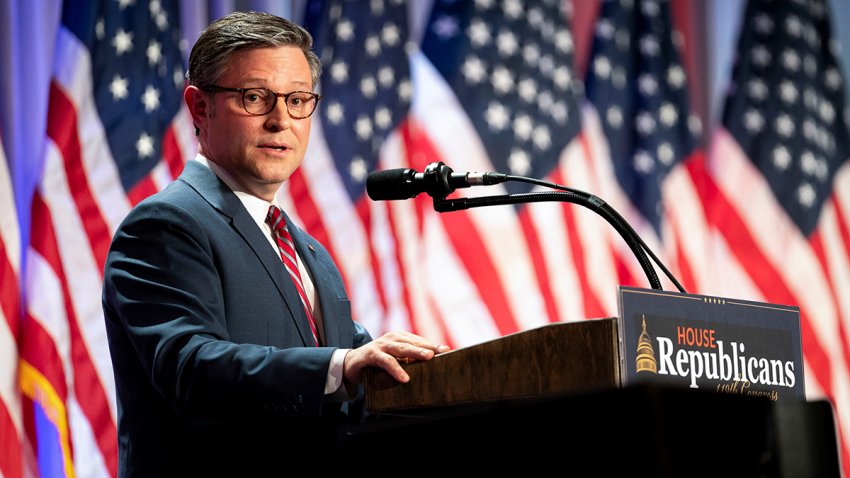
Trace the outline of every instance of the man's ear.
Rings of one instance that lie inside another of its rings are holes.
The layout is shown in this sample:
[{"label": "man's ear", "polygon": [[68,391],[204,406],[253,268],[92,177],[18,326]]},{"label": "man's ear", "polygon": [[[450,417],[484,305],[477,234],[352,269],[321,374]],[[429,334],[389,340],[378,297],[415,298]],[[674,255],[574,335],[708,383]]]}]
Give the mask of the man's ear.
[{"label": "man's ear", "polygon": [[184,100],[192,117],[193,124],[197,130],[203,126],[209,117],[210,110],[209,97],[196,86],[190,85],[184,89]]}]

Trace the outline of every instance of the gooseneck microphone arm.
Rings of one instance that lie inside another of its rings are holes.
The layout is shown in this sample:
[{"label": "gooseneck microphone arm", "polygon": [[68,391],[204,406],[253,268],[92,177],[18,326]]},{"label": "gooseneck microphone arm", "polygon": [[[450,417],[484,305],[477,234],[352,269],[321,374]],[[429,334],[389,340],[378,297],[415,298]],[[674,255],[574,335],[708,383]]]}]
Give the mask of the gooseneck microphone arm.
[{"label": "gooseneck microphone arm", "polygon": [[[687,293],[682,286],[622,216],[602,199],[589,193],[553,183],[526,177],[492,173],[454,173],[452,169],[441,162],[436,162],[428,165],[422,174],[409,169],[382,171],[371,175],[367,182],[367,190],[372,200],[389,200],[410,198],[424,192],[432,196],[434,209],[441,213],[480,207],[538,202],[567,202],[577,204],[596,212],[612,225],[624,240],[638,261],[653,289],[663,290],[658,276],[649,257],[654,261],[680,292]],[[559,190],[490,196],[446,199],[448,195],[457,189],[471,186],[496,184],[508,181],[525,182]]]}]

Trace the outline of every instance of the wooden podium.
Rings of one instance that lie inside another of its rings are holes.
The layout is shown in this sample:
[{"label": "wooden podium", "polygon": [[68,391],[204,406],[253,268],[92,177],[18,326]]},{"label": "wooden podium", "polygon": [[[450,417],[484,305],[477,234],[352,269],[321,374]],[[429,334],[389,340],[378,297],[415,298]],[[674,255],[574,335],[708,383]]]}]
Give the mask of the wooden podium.
[{"label": "wooden podium", "polygon": [[534,329],[509,335],[490,341],[438,355],[428,362],[418,362],[402,365],[412,379],[406,384],[396,382],[381,369],[368,369],[365,378],[366,408],[371,412],[387,412],[516,400],[550,398],[572,393],[619,387],[620,381],[617,319],[609,318],[547,325]]}]

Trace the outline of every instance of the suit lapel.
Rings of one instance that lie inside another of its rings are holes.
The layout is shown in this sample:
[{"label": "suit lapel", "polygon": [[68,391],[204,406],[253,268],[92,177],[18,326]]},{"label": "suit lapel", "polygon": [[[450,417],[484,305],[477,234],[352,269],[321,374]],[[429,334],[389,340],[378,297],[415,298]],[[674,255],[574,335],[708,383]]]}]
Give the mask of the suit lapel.
[{"label": "suit lapel", "polygon": [[238,197],[208,168],[194,161],[188,161],[180,178],[192,187],[213,207],[228,218],[233,228],[249,246],[263,265],[284,300],[289,316],[293,321],[305,345],[314,344],[308,321],[295,286],[285,269],[279,255],[271,246]]}]

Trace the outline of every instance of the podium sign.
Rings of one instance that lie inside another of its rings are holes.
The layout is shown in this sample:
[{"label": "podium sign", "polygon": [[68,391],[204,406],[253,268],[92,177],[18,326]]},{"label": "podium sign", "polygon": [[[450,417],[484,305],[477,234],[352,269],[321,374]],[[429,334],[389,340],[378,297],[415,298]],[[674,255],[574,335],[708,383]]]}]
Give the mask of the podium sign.
[{"label": "podium sign", "polygon": [[649,382],[711,390],[736,395],[765,397],[772,400],[805,398],[799,308],[744,300],[625,287],[619,287],[619,329],[620,338],[621,376],[625,384]]}]

